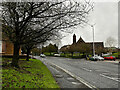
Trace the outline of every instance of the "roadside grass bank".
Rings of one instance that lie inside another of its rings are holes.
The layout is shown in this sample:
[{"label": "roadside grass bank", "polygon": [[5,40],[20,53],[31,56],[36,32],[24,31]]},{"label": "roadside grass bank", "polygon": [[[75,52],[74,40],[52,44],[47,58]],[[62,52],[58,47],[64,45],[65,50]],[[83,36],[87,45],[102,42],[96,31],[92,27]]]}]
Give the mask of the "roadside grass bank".
[{"label": "roadside grass bank", "polygon": [[3,65],[2,70],[2,86],[3,90],[5,88],[44,88],[42,89],[46,88],[44,89],[51,88],[58,88],[59,90],[59,87],[52,75],[50,71],[48,69],[40,60],[34,59],[30,59],[30,61],[26,61],[25,59],[21,59],[19,60],[19,64],[20,68],[19,69],[14,67],[11,67],[9,63],[11,62],[11,59],[7,58],[2,58]]}]

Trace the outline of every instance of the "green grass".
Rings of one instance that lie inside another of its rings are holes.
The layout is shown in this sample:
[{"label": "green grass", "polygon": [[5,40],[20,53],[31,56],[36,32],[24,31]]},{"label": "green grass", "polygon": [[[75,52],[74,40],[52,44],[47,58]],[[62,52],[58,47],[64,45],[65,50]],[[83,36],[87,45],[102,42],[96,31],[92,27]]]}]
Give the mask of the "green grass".
[{"label": "green grass", "polygon": [[117,59],[119,54],[120,56],[120,52],[117,52],[110,55],[106,55],[109,56],[115,56]]},{"label": "green grass", "polygon": [[48,52],[43,53],[47,56],[55,56],[53,55],[57,52],[51,52],[51,54]]},{"label": "green grass", "polygon": [[[5,88],[59,88],[58,84],[56,82],[51,73],[45,65],[39,60],[34,59],[30,59],[30,61],[21,60],[19,61],[20,69],[15,68],[11,67],[8,63],[8,65],[3,67],[2,70],[2,87]],[[7,60],[3,60],[3,62],[5,61]],[[12,60],[7,61],[9,62]]]}]

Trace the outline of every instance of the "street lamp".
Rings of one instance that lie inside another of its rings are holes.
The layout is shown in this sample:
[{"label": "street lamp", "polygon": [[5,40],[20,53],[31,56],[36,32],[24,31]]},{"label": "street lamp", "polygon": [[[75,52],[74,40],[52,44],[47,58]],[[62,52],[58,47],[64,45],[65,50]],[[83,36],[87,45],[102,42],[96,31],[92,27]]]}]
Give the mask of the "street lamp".
[{"label": "street lamp", "polygon": [[91,27],[93,31],[93,54],[95,57],[95,52],[94,41],[94,25],[96,24],[92,25],[91,26]]},{"label": "street lamp", "polygon": [[93,33],[93,54],[95,57],[95,50],[94,39],[94,26],[96,23],[92,25],[88,23],[86,23],[90,26],[91,26]]}]

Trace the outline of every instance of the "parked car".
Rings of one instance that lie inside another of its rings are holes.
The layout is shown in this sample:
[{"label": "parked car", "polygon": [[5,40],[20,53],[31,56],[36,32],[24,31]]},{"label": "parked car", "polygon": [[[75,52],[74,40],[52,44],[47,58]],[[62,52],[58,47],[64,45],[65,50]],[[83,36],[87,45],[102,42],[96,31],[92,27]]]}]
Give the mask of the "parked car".
[{"label": "parked car", "polygon": [[44,54],[40,54],[40,57],[45,58],[46,56]]},{"label": "parked car", "polygon": [[104,59],[109,60],[114,60],[115,62],[116,57],[114,56],[105,56]]},{"label": "parked car", "polygon": [[54,56],[60,56],[60,54],[54,54]]},{"label": "parked car", "polygon": [[100,56],[99,56],[97,58],[98,60],[102,60],[103,62],[104,58]]},{"label": "parked car", "polygon": [[96,56],[90,57],[90,60],[96,61],[99,60],[104,60],[104,58],[100,56],[94,55]]}]

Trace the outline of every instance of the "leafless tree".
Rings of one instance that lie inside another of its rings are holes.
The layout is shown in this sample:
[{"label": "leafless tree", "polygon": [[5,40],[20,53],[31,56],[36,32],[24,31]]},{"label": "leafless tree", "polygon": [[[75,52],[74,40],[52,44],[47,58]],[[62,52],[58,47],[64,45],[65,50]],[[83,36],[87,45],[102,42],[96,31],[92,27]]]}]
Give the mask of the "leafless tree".
[{"label": "leafless tree", "polygon": [[109,47],[108,50],[109,52],[113,52],[112,46],[113,47],[115,47],[117,43],[117,40],[110,36],[111,37],[108,37],[105,44],[107,44],[105,45]]},{"label": "leafless tree", "polygon": [[14,45],[14,53],[12,62],[12,66],[18,67],[20,45],[25,44],[31,42],[35,42],[33,41],[40,40],[41,43],[41,40],[39,39],[47,38],[44,36],[50,35],[52,36],[54,31],[54,33],[59,31],[68,32],[66,29],[77,25],[81,25],[85,22],[89,22],[88,21],[87,17],[90,11],[92,10],[93,6],[90,2],[82,2],[78,3],[76,2],[72,2],[69,0],[63,0],[62,2],[57,0],[56,2],[16,2],[3,2],[2,5],[2,9],[3,27],[3,31]]},{"label": "leafless tree", "polygon": [[111,47],[115,47],[117,43],[116,39],[114,39],[114,38],[110,36],[110,38],[109,36],[106,40],[106,44],[105,42],[106,46],[109,46],[111,49]]}]

